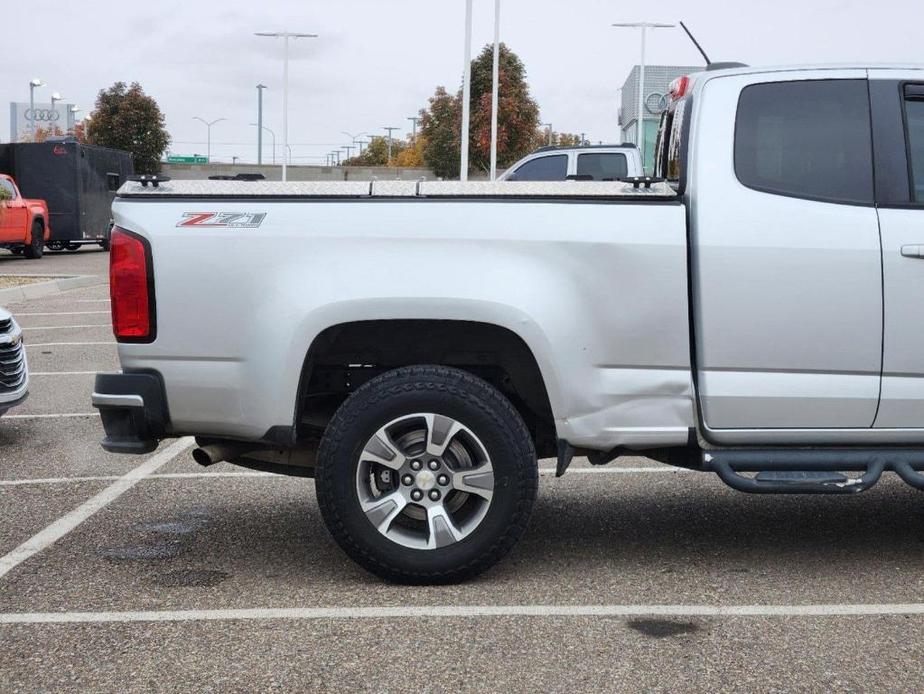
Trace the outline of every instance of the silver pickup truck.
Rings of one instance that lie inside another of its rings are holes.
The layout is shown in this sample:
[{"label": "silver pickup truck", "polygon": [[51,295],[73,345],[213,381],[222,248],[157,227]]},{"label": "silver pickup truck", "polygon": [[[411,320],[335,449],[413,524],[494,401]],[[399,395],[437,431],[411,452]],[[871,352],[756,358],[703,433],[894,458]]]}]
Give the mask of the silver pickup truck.
[{"label": "silver pickup truck", "polygon": [[924,288],[924,120],[924,69],[863,67],[710,70],[677,81],[657,139],[657,179],[616,182],[507,183],[397,182],[304,183],[143,181],[124,185],[114,205],[111,278],[114,323],[123,373],[98,375],[93,400],[101,413],[107,451],[149,452],[164,438],[195,434],[202,465],[224,460],[257,469],[314,477],[322,516],[339,545],[362,566],[390,580],[415,583],[456,581],[474,575],[499,560],[524,532],[537,490],[537,457],[555,457],[561,475],[576,454],[598,465],[638,452],[663,462],[716,473],[736,490],[759,493],[855,493],[869,488],[888,470],[919,489],[924,483],[924,325],[917,319]]}]

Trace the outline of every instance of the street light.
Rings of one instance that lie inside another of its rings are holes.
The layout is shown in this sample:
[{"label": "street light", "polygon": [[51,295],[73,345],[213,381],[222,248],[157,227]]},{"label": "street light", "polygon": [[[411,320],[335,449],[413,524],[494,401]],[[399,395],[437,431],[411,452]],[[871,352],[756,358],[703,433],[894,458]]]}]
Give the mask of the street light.
[{"label": "street light", "polygon": [[490,178],[492,182],[496,180],[497,154],[498,118],[499,78],[499,47],[500,25],[500,0],[495,0],[495,18],[492,75],[491,129],[490,160]]},{"label": "street light", "polygon": [[345,151],[346,149],[347,159],[351,159],[351,150],[355,148],[355,145],[345,145],[344,147]]},{"label": "street light", "polygon": [[417,132],[417,124],[420,118],[415,116],[416,117],[407,117],[407,120],[410,120],[412,123],[412,137],[416,142]]},{"label": "street light", "polygon": [[469,148],[470,120],[471,70],[472,9],[473,0],[466,0],[465,21],[463,94],[461,134],[460,175],[460,181],[468,181]]},{"label": "street light", "polygon": [[275,135],[273,130],[266,126],[262,126],[257,123],[250,123],[251,126],[257,127],[270,133],[272,137],[272,162],[274,166],[276,162],[275,159],[275,152],[276,148]]},{"label": "street light", "polygon": [[[264,37],[282,38],[284,42],[283,66],[283,144],[284,148],[288,149],[287,132],[288,90],[289,38],[317,38],[316,34],[289,32],[285,32],[256,32],[254,35]],[[287,165],[284,159],[282,171],[282,180],[287,181]]]},{"label": "street light", "polygon": [[361,157],[363,153],[363,147],[368,145],[372,143],[371,136],[370,135],[370,140],[357,140],[357,144],[359,145],[359,156]]},{"label": "street light", "polygon": [[643,166],[645,161],[645,147],[643,126],[644,91],[645,69],[646,35],[647,29],[666,28],[674,28],[675,24],[642,22],[635,23],[615,23],[611,26],[622,28],[637,28],[641,29],[641,53],[639,77],[638,94],[637,133],[636,137],[638,146],[640,150]]},{"label": "street light", "polygon": [[46,85],[40,78],[34,78],[29,82],[30,92],[30,116],[31,126],[30,130],[31,134],[31,141],[35,141],[35,124],[34,101],[34,92],[35,88]]},{"label": "street light", "polygon": [[391,161],[392,155],[392,133],[394,130],[398,130],[401,128],[395,127],[384,126],[381,128],[387,132],[387,160],[386,165]]},{"label": "street light", "polygon": [[258,157],[257,164],[262,166],[262,152],[263,110],[263,90],[267,88],[266,86],[259,82],[256,86],[258,93],[258,120],[257,124],[258,130]]},{"label": "street light", "polygon": [[196,116],[192,118],[199,121],[203,123],[207,126],[207,157],[208,163],[211,163],[210,154],[210,131],[212,126],[217,123],[228,119],[222,117],[214,120],[210,122],[203,119],[200,117]]},{"label": "street light", "polygon": [[[50,95],[51,107],[51,111],[55,113],[55,105],[57,101],[63,100],[63,98],[59,92],[55,92]],[[57,128],[57,126],[49,125],[49,135],[54,135]]]}]

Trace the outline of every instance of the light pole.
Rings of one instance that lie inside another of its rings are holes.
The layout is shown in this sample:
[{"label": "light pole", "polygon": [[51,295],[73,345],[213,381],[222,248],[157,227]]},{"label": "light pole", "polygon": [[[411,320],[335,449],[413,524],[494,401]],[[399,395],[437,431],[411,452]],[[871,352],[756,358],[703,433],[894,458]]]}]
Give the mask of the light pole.
[{"label": "light pole", "polygon": [[258,93],[258,118],[257,122],[258,132],[258,153],[257,164],[262,165],[262,154],[263,112],[263,90],[267,88],[266,86],[259,82],[256,86]]},{"label": "light pole", "polygon": [[471,77],[471,47],[472,25],[472,0],[466,0],[465,23],[464,57],[463,97],[462,112],[461,135],[460,181],[468,181],[469,148]]},{"label": "light pole", "polygon": [[[255,36],[282,38],[284,42],[283,71],[283,144],[284,148],[288,149],[287,130],[288,92],[289,87],[288,80],[289,48],[289,38],[317,38],[316,34],[288,32],[256,32]],[[282,180],[287,181],[287,166],[284,159],[282,171]]]},{"label": "light pole", "polygon": [[417,124],[420,119],[419,117],[408,117],[406,118],[412,122],[412,137],[416,142],[417,132]]},{"label": "light pole", "polygon": [[371,144],[371,137],[370,135],[370,140],[367,141],[363,140],[357,140],[357,144],[359,145],[359,156],[361,157],[363,153],[363,147],[368,145]]},{"label": "light pole", "polygon": [[272,162],[274,166],[276,162],[275,157],[276,144],[274,131],[266,126],[262,126],[257,123],[250,123],[251,126],[255,126],[270,133],[272,140]]},{"label": "light pole", "polygon": [[643,166],[645,161],[645,148],[643,124],[644,92],[645,70],[646,36],[647,29],[666,28],[673,28],[675,24],[641,22],[635,23],[615,23],[611,26],[622,28],[637,28],[641,29],[641,53],[638,89],[638,99],[637,128],[636,143],[640,150]]},{"label": "light pole", "polygon": [[383,126],[383,130],[387,131],[387,158],[386,167],[391,160],[392,156],[392,132],[401,128],[393,127]]},{"label": "light pole", "polygon": [[236,166],[239,157],[235,155],[232,155],[232,167]]},{"label": "light pole", "polygon": [[214,120],[210,122],[203,119],[200,117],[196,116],[192,119],[197,120],[203,123],[207,126],[207,157],[208,163],[211,163],[210,154],[210,131],[212,126],[217,123],[228,119],[222,117]]},{"label": "light pole", "polygon": [[[50,98],[51,102],[51,111],[56,112],[55,106],[56,102],[63,100],[63,98],[59,92],[53,92]],[[55,135],[53,128],[57,129],[57,126],[50,126],[49,131],[49,135]]]},{"label": "light pole", "polygon": [[492,81],[491,126],[490,167],[490,178],[492,182],[496,180],[497,154],[498,114],[499,70],[500,0],[495,0],[495,18],[494,35]]},{"label": "light pole", "polygon": [[31,123],[30,129],[31,135],[31,141],[34,142],[35,138],[35,124],[34,101],[34,90],[38,87],[44,86],[45,84],[40,78],[34,78],[29,82],[30,92],[30,117],[29,119]]},{"label": "light pole", "polygon": [[351,150],[355,148],[357,146],[353,145],[345,145],[344,147],[345,151],[346,149],[347,159],[351,159]]},{"label": "light pole", "polygon": [[552,135],[553,137],[552,123],[540,123],[540,127],[543,126],[547,126],[548,128],[548,145],[551,146],[552,144]]}]

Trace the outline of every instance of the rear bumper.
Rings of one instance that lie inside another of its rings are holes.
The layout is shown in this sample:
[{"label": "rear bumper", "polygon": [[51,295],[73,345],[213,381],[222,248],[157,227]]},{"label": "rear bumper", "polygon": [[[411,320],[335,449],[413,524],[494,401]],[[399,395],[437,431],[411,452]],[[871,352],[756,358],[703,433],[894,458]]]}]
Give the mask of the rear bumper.
[{"label": "rear bumper", "polygon": [[138,454],[151,452],[156,448],[158,441],[166,436],[169,418],[162,377],[156,372],[119,374],[97,374],[92,399],[93,406],[99,410],[106,436],[101,442],[102,447],[109,452]]}]

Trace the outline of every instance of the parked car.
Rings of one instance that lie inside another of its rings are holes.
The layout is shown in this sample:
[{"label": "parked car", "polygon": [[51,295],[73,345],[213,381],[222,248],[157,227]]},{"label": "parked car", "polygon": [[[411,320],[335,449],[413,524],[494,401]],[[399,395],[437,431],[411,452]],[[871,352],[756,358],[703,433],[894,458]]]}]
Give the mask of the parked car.
[{"label": "parked car", "polygon": [[585,180],[613,181],[628,177],[640,176],[644,173],[639,149],[636,145],[623,143],[618,145],[590,145],[575,147],[543,147],[528,155],[511,166],[497,179],[501,181],[544,181]]},{"label": "parked car", "polygon": [[758,493],[852,494],[870,488],[887,469],[914,487],[924,488],[924,326],[916,320],[924,277],[924,68],[752,68],[707,71],[675,82],[657,143],[657,179],[616,182],[511,183],[389,182],[326,184],[217,181],[127,184],[116,201],[111,276],[113,322],[123,374],[98,374],[93,397],[106,431],[104,449],[127,452],[150,451],[162,438],[197,435],[196,461],[227,460],[258,469],[314,476],[321,513],[336,541],[358,563],[384,578],[409,583],[444,582],[470,577],[497,562],[524,532],[537,490],[537,457],[556,457],[559,475],[577,454],[601,465],[628,453],[713,473],[737,490]]},{"label": "parked car", "polygon": [[8,311],[0,306],[0,415],[4,414],[10,409],[23,402],[28,394],[29,380],[27,359],[22,339],[21,329]]},{"label": "parked car", "polygon": [[0,248],[6,248],[17,254],[22,254],[31,259],[41,258],[45,243],[50,233],[49,216],[47,206],[44,200],[23,198],[13,177],[0,173],[0,188],[3,192],[0,203]]}]

